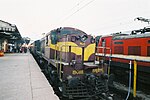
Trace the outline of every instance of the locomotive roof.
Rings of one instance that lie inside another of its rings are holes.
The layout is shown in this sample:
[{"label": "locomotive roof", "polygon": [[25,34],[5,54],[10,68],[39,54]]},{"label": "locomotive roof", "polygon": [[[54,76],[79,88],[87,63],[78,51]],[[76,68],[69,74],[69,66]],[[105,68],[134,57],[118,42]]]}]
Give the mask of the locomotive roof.
[{"label": "locomotive roof", "polygon": [[135,34],[131,34],[118,36],[113,36],[113,40],[127,39],[134,38],[143,38],[150,37],[150,32],[144,32],[146,33]]},{"label": "locomotive roof", "polygon": [[62,35],[73,34],[82,34],[80,33],[85,34],[86,34],[86,33],[78,29],[69,27],[62,27],[64,28],[60,27],[62,28],[57,28],[57,29],[50,31],[52,32],[56,32]]}]

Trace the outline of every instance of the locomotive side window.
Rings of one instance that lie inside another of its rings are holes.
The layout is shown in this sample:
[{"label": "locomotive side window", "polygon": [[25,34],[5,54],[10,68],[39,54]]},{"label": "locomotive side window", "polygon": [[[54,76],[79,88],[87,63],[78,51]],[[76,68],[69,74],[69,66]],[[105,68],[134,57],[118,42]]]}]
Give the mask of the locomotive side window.
[{"label": "locomotive side window", "polygon": [[46,46],[48,46],[48,36],[46,36]]},{"label": "locomotive side window", "polygon": [[150,44],[150,40],[148,40],[149,45]]},{"label": "locomotive side window", "polygon": [[45,41],[44,38],[41,42],[41,48],[40,48],[42,53],[45,53]]}]

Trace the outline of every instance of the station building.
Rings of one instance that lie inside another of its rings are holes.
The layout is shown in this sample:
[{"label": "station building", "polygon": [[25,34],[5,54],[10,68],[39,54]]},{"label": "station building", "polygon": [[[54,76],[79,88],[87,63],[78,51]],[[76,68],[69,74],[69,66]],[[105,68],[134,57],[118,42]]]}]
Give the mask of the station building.
[{"label": "station building", "polygon": [[11,24],[7,22],[0,20],[0,53],[11,52],[15,52],[19,51],[16,49],[21,46],[23,44],[23,40],[20,33],[17,28],[17,26],[13,24]]}]

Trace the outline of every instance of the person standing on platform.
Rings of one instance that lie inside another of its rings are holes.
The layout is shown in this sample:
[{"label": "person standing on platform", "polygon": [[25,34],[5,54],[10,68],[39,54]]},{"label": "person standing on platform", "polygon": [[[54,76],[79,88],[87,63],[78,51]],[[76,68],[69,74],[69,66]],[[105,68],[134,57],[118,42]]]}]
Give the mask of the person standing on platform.
[{"label": "person standing on platform", "polygon": [[27,47],[24,47],[24,53],[27,53]]}]

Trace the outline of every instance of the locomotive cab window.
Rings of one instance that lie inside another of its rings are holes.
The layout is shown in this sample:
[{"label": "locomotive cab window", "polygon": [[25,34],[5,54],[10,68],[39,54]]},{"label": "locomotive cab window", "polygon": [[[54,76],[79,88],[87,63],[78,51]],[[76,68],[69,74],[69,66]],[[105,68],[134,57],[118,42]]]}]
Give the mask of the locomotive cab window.
[{"label": "locomotive cab window", "polygon": [[149,45],[150,44],[150,40],[148,40]]},{"label": "locomotive cab window", "polygon": [[51,32],[51,43],[53,44],[57,44],[57,36],[56,32]]},{"label": "locomotive cab window", "polygon": [[104,39],[102,39],[102,47],[105,47],[106,40]]}]

